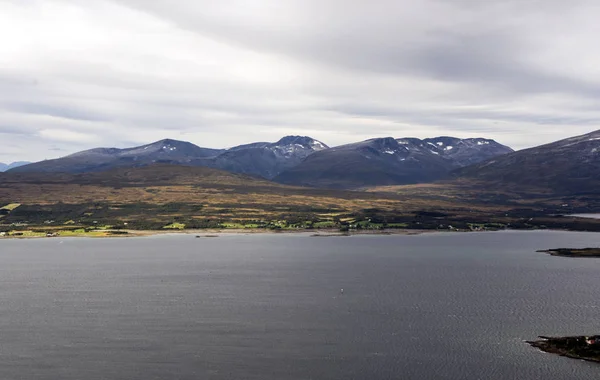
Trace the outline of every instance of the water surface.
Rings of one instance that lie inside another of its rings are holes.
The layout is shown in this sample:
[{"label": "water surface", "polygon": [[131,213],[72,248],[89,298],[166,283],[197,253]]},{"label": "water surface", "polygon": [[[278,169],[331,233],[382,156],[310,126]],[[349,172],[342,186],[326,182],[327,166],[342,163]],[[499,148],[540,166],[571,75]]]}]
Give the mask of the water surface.
[{"label": "water surface", "polygon": [[160,236],[151,238],[0,240],[0,379],[140,379],[259,379],[263,380],[330,379],[599,379],[600,365],[543,354],[522,342],[540,335],[600,333],[600,259],[569,259],[534,252],[546,248],[599,245],[600,235],[591,233],[509,231],[490,233],[449,233],[412,236],[366,236],[315,238],[305,235],[229,235],[211,239],[196,239],[192,236]]}]

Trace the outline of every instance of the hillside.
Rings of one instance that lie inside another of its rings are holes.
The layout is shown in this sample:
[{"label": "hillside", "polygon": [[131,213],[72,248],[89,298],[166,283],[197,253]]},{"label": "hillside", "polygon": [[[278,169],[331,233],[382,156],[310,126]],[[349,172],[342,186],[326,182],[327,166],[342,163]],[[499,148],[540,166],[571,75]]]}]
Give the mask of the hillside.
[{"label": "hillside", "polygon": [[204,166],[226,170],[231,172],[248,174],[265,178],[271,179],[286,170],[296,166],[307,157],[316,152],[328,149],[330,147],[321,142],[306,136],[287,136],[274,143],[261,142],[234,147],[213,158],[200,159],[192,162],[193,165]]},{"label": "hillside", "polygon": [[454,178],[474,180],[484,183],[491,187],[503,188],[516,186],[524,188],[533,187],[552,190],[555,194],[600,194],[600,130],[587,134],[566,139],[552,143],[508,154],[471,166],[456,170],[453,174]]},{"label": "hillside", "polygon": [[[553,215],[562,212],[583,212],[600,207],[599,201],[555,197],[552,193],[541,194],[536,198],[520,198],[519,194],[493,189],[483,190],[466,182],[422,185],[398,186],[366,192],[291,187],[248,176],[202,167],[157,164],[139,168],[119,168],[108,171],[78,174],[58,173],[0,173],[0,232],[25,231],[44,235],[48,232],[71,230],[117,229],[222,228],[315,229],[321,228],[362,229],[399,228],[418,229],[457,229],[470,230],[507,228],[568,228],[584,230],[600,230],[600,220],[583,220],[576,218],[560,218]],[[567,201],[570,208],[563,208]]]},{"label": "hillside", "polygon": [[202,148],[188,142],[166,139],[154,143],[136,147],[123,149],[113,148],[98,148],[80,152],[61,158],[43,161],[22,166],[11,170],[11,172],[28,172],[33,173],[54,172],[75,173],[96,172],[121,167],[140,167],[159,162],[185,165],[196,159],[218,155],[222,150]]},{"label": "hillside", "polygon": [[451,170],[466,165],[511,152],[513,150],[489,139],[461,139],[449,137],[441,137],[422,140],[414,138],[395,139],[390,137],[369,140],[353,144],[349,144],[314,153],[297,166],[275,177],[275,181],[286,184],[326,188],[353,189],[366,187],[430,182],[446,178]]},{"label": "hillside", "polygon": [[202,166],[225,170],[236,173],[248,174],[265,178],[272,178],[281,172],[295,166],[312,153],[329,148],[324,143],[305,136],[287,136],[274,143],[260,142],[238,146],[228,149],[216,149],[202,148],[188,142],[166,139],[142,146],[124,149],[110,148],[98,148],[80,152],[61,158],[29,164],[12,170],[12,172],[49,173],[83,173],[104,171],[122,167],[141,167],[158,163],[165,163],[177,165]]},{"label": "hillside", "polygon": [[[51,220],[59,224],[72,220],[86,225],[98,220],[108,224],[127,222],[139,228],[154,228],[176,221],[184,221],[187,226],[205,226],[224,221],[236,223],[256,223],[260,221],[312,221],[331,220],[331,215],[352,214],[360,215],[365,210],[374,209],[389,213],[403,208],[404,201],[392,194],[374,194],[299,188],[282,185],[244,175],[203,167],[191,167],[160,164],[137,168],[120,168],[109,171],[79,174],[57,173],[0,173],[0,203],[21,206],[4,218],[0,217],[0,222],[11,223],[41,224]],[[422,203],[416,202],[410,207],[424,207]]]}]

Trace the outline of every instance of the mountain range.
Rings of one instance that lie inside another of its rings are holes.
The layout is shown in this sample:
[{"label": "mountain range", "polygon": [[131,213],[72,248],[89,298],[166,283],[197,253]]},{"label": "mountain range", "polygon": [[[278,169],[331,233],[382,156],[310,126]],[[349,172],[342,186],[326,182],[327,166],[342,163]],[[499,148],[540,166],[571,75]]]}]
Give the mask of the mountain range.
[{"label": "mountain range", "polygon": [[447,178],[451,170],[514,151],[490,139],[460,139],[452,137],[440,137],[422,140],[414,138],[380,138],[331,148],[319,141],[305,136],[287,136],[275,143],[261,142],[238,146],[228,149],[214,149],[202,148],[188,142],[166,139],[150,144],[126,149],[108,148],[98,148],[84,151],[61,158],[43,161],[15,168],[10,172],[47,173],[61,172],[68,173],[98,172],[123,167],[141,167],[159,163],[207,167],[260,177],[287,184],[318,187],[352,189],[369,186],[426,182]]},{"label": "mountain range", "polygon": [[[0,175],[0,209],[0,231],[10,231],[16,226],[27,228],[29,232],[75,230],[90,230],[99,226],[128,226],[133,229],[195,228],[233,228],[314,229],[322,228],[365,229],[395,228],[479,230],[505,228],[553,228],[600,232],[600,222],[567,216],[575,213],[598,212],[600,208],[600,130],[591,133],[516,152],[489,139],[459,139],[447,137],[420,140],[412,138],[379,138],[332,148],[307,137],[287,137],[276,143],[257,143],[224,150],[205,150],[192,144],[169,140],[130,149],[95,149],[56,160],[13,169]],[[197,165],[208,162],[213,165],[236,162],[237,171],[258,171],[268,167],[276,181],[293,181],[326,188],[289,186],[256,176],[231,172]],[[429,184],[401,185],[397,183],[437,180]],[[256,165],[255,156],[266,157],[265,166]],[[66,168],[77,171],[70,173],[57,173]],[[393,184],[372,187],[373,183]]]},{"label": "mountain range", "polygon": [[30,162],[20,161],[18,162],[14,162],[10,164],[0,163],[0,172],[4,172],[11,169],[19,167],[25,165],[30,164]]},{"label": "mountain range", "polygon": [[188,142],[167,139],[158,141],[151,144],[126,149],[108,148],[98,148],[80,152],[61,158],[43,161],[16,168],[12,172],[49,172],[82,173],[103,171],[121,167],[140,167],[158,163],[192,166],[201,166],[215,168],[237,173],[248,174],[270,179],[286,169],[298,164],[309,155],[317,151],[329,148],[324,144],[309,137],[293,136],[288,136],[275,143],[261,142],[238,146],[228,149],[216,149],[202,148]]},{"label": "mountain range", "polygon": [[311,155],[298,165],[276,177],[275,181],[287,184],[316,187],[349,189],[374,186],[430,182],[446,178],[452,170],[501,155],[513,152],[513,150],[492,140],[480,138],[468,139],[460,139],[452,137],[440,137],[428,139],[405,138],[395,139],[390,137],[373,139],[357,143],[345,145],[317,152]]},{"label": "mountain range", "polygon": [[42,173],[53,172],[76,173],[95,172],[108,170],[121,167],[138,167],[145,166],[155,163],[168,163],[185,165],[196,159],[218,155],[224,150],[202,148],[188,142],[166,139],[150,144],[126,149],[110,148],[97,148],[76,153],[58,159],[46,160],[14,168],[10,172],[21,172]]}]

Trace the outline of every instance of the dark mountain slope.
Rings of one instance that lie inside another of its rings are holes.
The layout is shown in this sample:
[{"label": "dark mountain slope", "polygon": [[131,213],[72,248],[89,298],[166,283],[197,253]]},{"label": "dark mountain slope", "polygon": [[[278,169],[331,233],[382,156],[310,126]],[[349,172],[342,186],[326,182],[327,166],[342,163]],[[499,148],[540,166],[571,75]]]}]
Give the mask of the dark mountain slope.
[{"label": "dark mountain slope", "polygon": [[202,148],[188,142],[166,139],[154,143],[137,147],[124,149],[110,148],[97,148],[73,154],[62,158],[43,161],[19,167],[11,170],[11,172],[56,172],[77,173],[101,171],[121,167],[137,167],[144,166],[159,162],[185,165],[196,159],[218,155],[222,150]]},{"label": "dark mountain slope", "polygon": [[513,149],[498,143],[494,140],[481,138],[474,138],[462,139],[453,137],[443,136],[441,137],[432,138],[422,140],[422,144],[450,160],[455,167],[463,167],[484,161],[494,157],[513,152]]},{"label": "dark mountain slope", "polygon": [[127,149],[107,148],[97,148],[73,154],[62,158],[44,161],[23,166],[12,170],[14,172],[53,172],[76,173],[97,172],[122,167],[141,167],[156,163],[167,163],[176,165],[197,166],[203,166],[267,178],[272,178],[281,172],[298,164],[310,154],[328,148],[326,145],[309,137],[293,136],[288,136],[275,143],[261,142],[243,145],[226,150],[221,150],[202,148],[188,142],[167,139],[150,144]]},{"label": "dark mountain slope", "polygon": [[451,170],[467,163],[480,161],[496,155],[513,151],[509,148],[487,139],[468,139],[464,140],[448,137],[442,137],[424,140],[413,138],[394,139],[390,137],[369,140],[358,143],[345,145],[318,152],[308,157],[299,165],[275,177],[275,181],[287,184],[331,188],[359,188],[364,187],[429,182],[445,178]]},{"label": "dark mountain slope", "polygon": [[490,186],[498,186],[515,185],[548,188],[561,193],[600,193],[600,130],[574,137],[533,148],[515,152],[455,171],[453,175],[460,178],[474,179],[484,182]]},{"label": "dark mountain slope", "polygon": [[291,168],[297,165],[310,155],[329,148],[321,142],[306,136],[287,136],[275,143],[262,142],[244,145],[232,148],[216,157],[196,160],[191,163],[194,165],[205,166],[229,171],[237,173],[241,173],[253,175],[271,179],[283,171]]}]

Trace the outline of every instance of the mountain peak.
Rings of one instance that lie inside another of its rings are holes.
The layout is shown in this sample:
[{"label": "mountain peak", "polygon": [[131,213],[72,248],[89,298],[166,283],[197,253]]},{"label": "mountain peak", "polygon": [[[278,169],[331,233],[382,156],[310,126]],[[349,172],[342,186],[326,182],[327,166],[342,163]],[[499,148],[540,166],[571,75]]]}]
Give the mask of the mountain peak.
[{"label": "mountain peak", "polygon": [[125,149],[113,148],[96,148],[76,153],[57,159],[44,161],[20,167],[14,170],[21,172],[58,172],[77,173],[110,170],[119,167],[137,167],[149,165],[158,162],[169,162],[174,164],[189,165],[192,160],[213,157],[224,151],[199,147],[191,143],[170,139],[163,139],[150,144]]},{"label": "mountain peak", "polygon": [[197,147],[196,145],[189,142],[188,142],[177,140],[166,138],[168,139],[163,139],[150,144],[143,146],[162,148],[160,147],[168,148],[187,147],[192,146]]},{"label": "mountain peak", "polygon": [[161,144],[166,145],[172,145],[191,144],[191,143],[183,141],[167,138],[155,142],[149,145],[157,145]]},{"label": "mountain peak", "polygon": [[369,143],[370,145],[385,146],[394,146],[398,145],[398,141],[395,138],[391,137],[385,137],[381,138],[377,138],[366,140],[365,143]]},{"label": "mountain peak", "polygon": [[301,145],[307,148],[311,148],[317,150],[327,149],[328,146],[321,142],[308,136],[301,136],[289,135],[291,136],[286,136],[280,139],[275,145],[281,146],[292,145],[296,144]]}]

